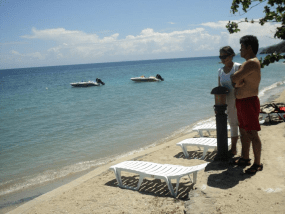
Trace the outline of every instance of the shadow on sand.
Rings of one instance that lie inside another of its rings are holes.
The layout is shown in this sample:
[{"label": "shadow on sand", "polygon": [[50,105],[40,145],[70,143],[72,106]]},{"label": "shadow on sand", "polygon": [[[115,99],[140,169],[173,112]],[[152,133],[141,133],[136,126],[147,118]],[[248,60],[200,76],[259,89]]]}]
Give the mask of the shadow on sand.
[{"label": "shadow on sand", "polygon": [[[146,178],[141,185],[138,192],[142,194],[151,195],[158,197],[172,197],[172,196],[165,182],[159,179],[156,179]],[[184,182],[182,184],[180,181],[178,193],[176,199],[186,201],[184,200],[189,200],[188,197],[188,193],[193,189],[194,185],[189,179],[188,177],[185,177],[180,180]],[[139,176],[138,175],[135,175],[131,176],[121,176],[123,184],[124,185],[134,188],[137,186],[139,180]],[[105,184],[105,185],[117,188],[120,188],[117,183],[116,179],[113,179]],[[172,183],[175,192],[176,183]],[[135,190],[130,190],[126,189],[126,191],[133,191]],[[189,180],[186,183],[185,180]]]},{"label": "shadow on sand", "polygon": [[[221,161],[214,161],[214,159],[217,153],[218,152],[214,151],[212,152],[208,152],[204,159],[204,161],[209,162],[204,171],[209,173],[208,178],[207,185],[211,187],[223,189],[227,189],[232,188],[237,185],[241,181],[242,181],[251,177],[252,176],[244,173],[244,168],[246,167],[237,166],[230,163],[238,158],[233,158],[223,162]],[[188,160],[195,159],[200,159],[203,153],[202,149],[197,151],[190,151],[188,152],[189,156]],[[180,158],[185,158],[183,152],[181,152],[176,155],[173,157]]]},{"label": "shadow on sand", "polygon": [[236,159],[238,158],[236,158],[226,162],[214,161],[209,163],[205,169],[205,172],[216,171],[218,172],[216,173],[210,174],[208,177],[207,185],[211,187],[223,189],[227,189],[232,188],[237,185],[238,185],[240,181],[242,181],[251,177],[252,176],[244,173],[244,168],[246,167],[236,166],[230,163],[231,161]]},{"label": "shadow on sand", "polygon": [[[231,165],[230,162],[213,161],[217,153],[218,152],[214,151],[212,152],[208,152],[204,159],[205,162],[209,162],[205,169],[206,173],[210,173],[208,177],[207,185],[211,187],[223,189],[227,189],[232,188],[242,181],[251,177],[243,172],[243,167]],[[158,197],[172,197],[172,196],[165,182],[158,179],[146,178],[141,185],[139,191],[141,194],[152,195]],[[178,192],[177,199],[187,201],[185,200],[189,200],[188,194],[194,189],[194,185],[187,176],[181,178]],[[134,188],[137,186],[139,179],[139,175],[131,175],[122,176],[122,181],[124,185]],[[191,161],[191,159],[199,159],[203,156],[203,151],[199,150],[197,151],[189,151],[189,157],[188,161]],[[116,179],[114,179],[104,184],[116,188],[120,188],[117,183]],[[185,158],[183,152],[180,152],[173,157],[180,158]],[[174,189],[175,191],[176,183],[172,183]],[[133,191],[132,189],[127,191]]]}]

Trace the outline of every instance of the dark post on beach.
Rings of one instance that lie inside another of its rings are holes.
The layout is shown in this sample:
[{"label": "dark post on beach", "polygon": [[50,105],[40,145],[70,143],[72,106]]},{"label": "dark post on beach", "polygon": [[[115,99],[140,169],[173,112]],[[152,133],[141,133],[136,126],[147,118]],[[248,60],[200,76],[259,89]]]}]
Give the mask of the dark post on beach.
[{"label": "dark post on beach", "polygon": [[227,120],[227,115],[225,112],[227,108],[226,99],[226,94],[230,91],[225,87],[219,86],[212,89],[211,94],[215,94],[215,102],[214,109],[216,113],[216,123],[217,143],[217,154],[215,158],[213,159],[216,161],[227,161],[228,159],[228,154],[227,156],[228,150],[228,141]]}]

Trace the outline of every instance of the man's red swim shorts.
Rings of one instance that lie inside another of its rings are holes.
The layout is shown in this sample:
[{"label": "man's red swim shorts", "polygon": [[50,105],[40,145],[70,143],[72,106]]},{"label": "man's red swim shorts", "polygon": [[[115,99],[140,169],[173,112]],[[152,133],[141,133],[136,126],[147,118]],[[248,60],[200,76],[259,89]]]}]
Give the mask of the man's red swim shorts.
[{"label": "man's red swim shorts", "polygon": [[256,96],[252,96],[254,97],[250,97],[241,99],[236,99],[237,117],[238,117],[239,127],[245,129],[246,131],[253,130],[259,131],[261,130],[259,122],[260,105],[259,98]]}]

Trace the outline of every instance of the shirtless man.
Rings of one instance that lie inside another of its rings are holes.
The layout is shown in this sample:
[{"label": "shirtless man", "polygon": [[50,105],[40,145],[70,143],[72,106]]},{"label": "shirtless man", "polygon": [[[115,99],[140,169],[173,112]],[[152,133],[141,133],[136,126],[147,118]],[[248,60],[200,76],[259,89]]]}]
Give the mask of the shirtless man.
[{"label": "shirtless man", "polygon": [[240,40],[241,48],[241,57],[245,58],[246,62],[243,63],[238,71],[233,74],[231,78],[235,88],[237,114],[241,136],[242,150],[242,157],[233,163],[240,166],[247,166],[251,165],[249,157],[250,143],[252,142],[253,151],[254,155],[254,164],[248,169],[245,172],[249,174],[254,174],[258,171],[262,170],[264,166],[260,163],[261,151],[261,142],[257,132],[260,131],[259,119],[260,105],[258,95],[258,91],[259,85],[261,78],[260,63],[256,56],[258,49],[259,44],[257,38],[251,35],[242,37]]}]

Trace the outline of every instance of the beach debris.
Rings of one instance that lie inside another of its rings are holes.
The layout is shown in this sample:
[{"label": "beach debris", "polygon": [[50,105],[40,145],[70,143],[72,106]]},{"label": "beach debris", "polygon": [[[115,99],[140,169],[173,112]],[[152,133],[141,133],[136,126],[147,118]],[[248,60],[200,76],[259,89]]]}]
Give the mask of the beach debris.
[{"label": "beach debris", "polygon": [[207,186],[208,185],[203,184],[201,188],[201,190],[205,190]]},{"label": "beach debris", "polygon": [[280,192],[283,190],[280,188],[275,188],[277,189],[269,188],[265,190],[264,191],[268,193],[273,193]]}]

